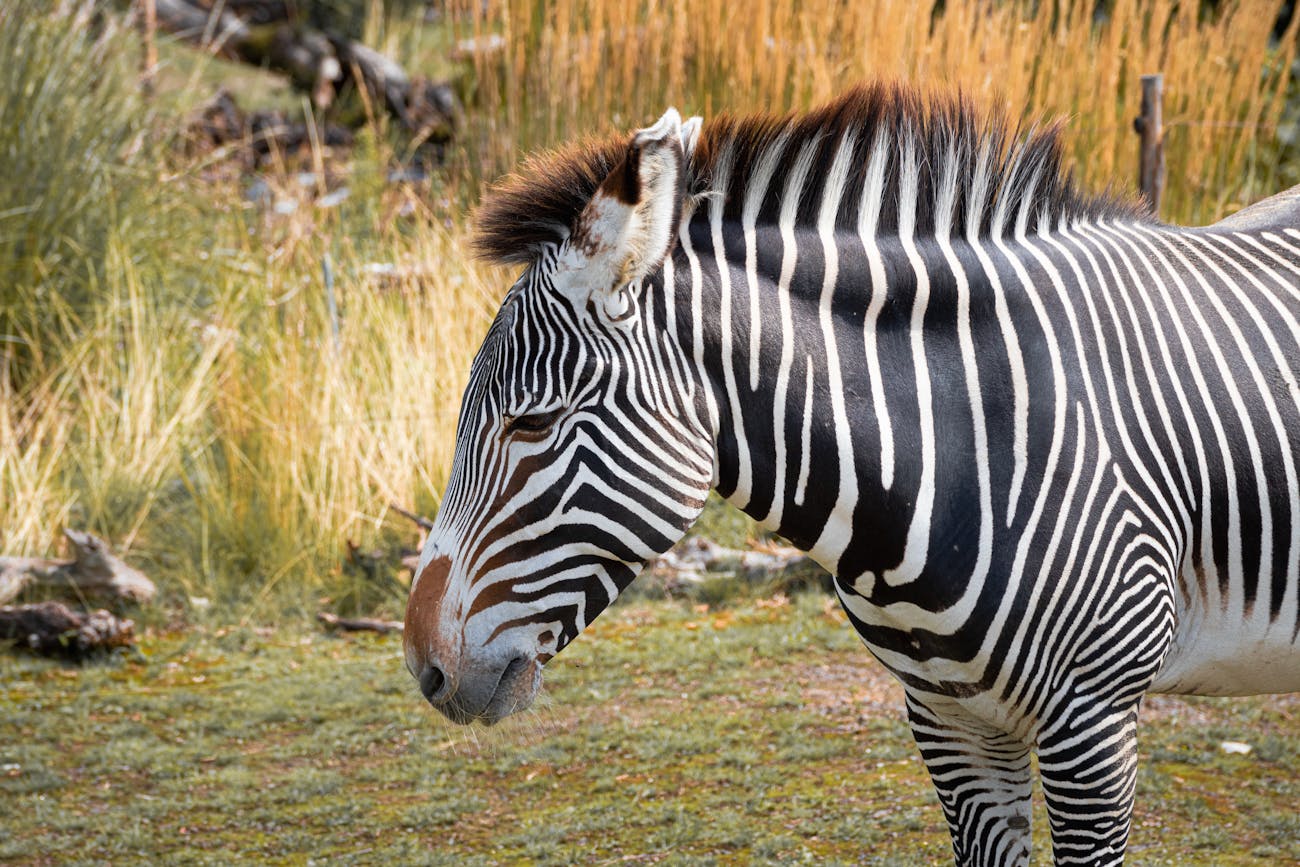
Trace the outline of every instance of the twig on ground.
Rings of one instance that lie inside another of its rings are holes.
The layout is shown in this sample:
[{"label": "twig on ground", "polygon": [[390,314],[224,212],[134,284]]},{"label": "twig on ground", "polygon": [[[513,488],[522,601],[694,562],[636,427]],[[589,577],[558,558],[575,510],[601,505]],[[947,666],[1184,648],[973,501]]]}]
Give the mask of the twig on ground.
[{"label": "twig on ground", "polygon": [[371,631],[383,634],[404,631],[402,622],[368,618],[343,618],[327,612],[320,612],[316,618],[329,630],[339,630],[347,632]]},{"label": "twig on ground", "polygon": [[395,503],[390,503],[390,508],[402,516],[407,518],[415,523],[422,529],[428,531],[433,529],[434,523],[432,520],[407,510]]}]

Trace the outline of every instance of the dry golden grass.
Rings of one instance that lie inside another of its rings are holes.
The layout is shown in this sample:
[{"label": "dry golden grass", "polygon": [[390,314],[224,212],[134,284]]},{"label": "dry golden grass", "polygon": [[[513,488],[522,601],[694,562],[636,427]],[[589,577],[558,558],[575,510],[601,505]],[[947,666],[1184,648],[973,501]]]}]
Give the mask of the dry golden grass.
[{"label": "dry golden grass", "polygon": [[[433,510],[450,464],[463,377],[497,301],[499,279],[463,260],[461,230],[447,229],[429,215],[403,233],[385,231],[357,251],[338,235],[337,220],[311,228],[301,218],[267,229],[279,242],[225,250],[226,262],[214,262],[210,273],[217,301],[201,312],[161,309],[144,292],[130,263],[116,262],[108,271],[114,290],[97,317],[21,389],[0,365],[0,544],[6,553],[44,552],[54,547],[62,526],[92,526],[152,566],[172,590],[247,606],[310,607],[318,594],[335,592],[346,540],[373,545],[393,502]],[[336,342],[324,303],[319,264],[328,251],[336,273],[340,331]],[[369,274],[379,247],[396,274]]]},{"label": "dry golden grass", "polygon": [[478,54],[480,92],[491,121],[487,145],[497,169],[514,161],[519,151],[563,141],[611,125],[630,128],[650,121],[668,104],[708,117],[722,110],[782,112],[821,103],[855,82],[878,77],[915,82],[928,89],[959,88],[982,103],[1003,103],[1013,115],[1029,119],[1070,117],[1069,140],[1079,174],[1090,184],[1130,188],[1137,173],[1137,139],[1131,123],[1139,108],[1139,76],[1156,71],[1165,74],[1168,178],[1164,217],[1181,221],[1210,221],[1265,194],[1251,170],[1259,139],[1269,140],[1280,116],[1300,15],[1275,52],[1269,49],[1269,35],[1281,3],[1276,0],[1225,2],[1217,15],[1201,20],[1199,4],[1157,0],[1115,0],[1104,19],[1095,19],[1093,0],[1033,3],[951,0],[932,18],[930,5],[901,0],[759,0],[744,3],[707,0],[649,3],[632,0],[501,0],[482,16],[478,0],[462,0],[465,35],[503,34],[504,50]]},{"label": "dry golden grass", "polygon": [[[252,617],[315,607],[320,596],[352,592],[342,564],[345,539],[366,546],[415,538],[409,523],[386,520],[392,501],[432,513],[449,467],[461,391],[469,364],[509,276],[467,260],[468,227],[455,190],[413,192],[384,185],[383,172],[394,156],[370,134],[347,168],[352,197],[336,209],[302,205],[288,216],[250,205],[231,182],[172,190],[172,170],[136,156],[125,174],[120,144],[97,133],[97,105],[116,92],[124,142],[157,123],[130,96],[135,44],[130,32],[88,44],[65,15],[32,2],[27,18],[0,15],[0,34],[29,51],[29,65],[8,65],[0,89],[42,121],[40,141],[11,126],[0,145],[49,171],[42,201],[19,198],[0,209],[0,254],[31,251],[10,241],[37,226],[65,226],[54,253],[22,259],[22,276],[0,286],[0,422],[0,553],[49,554],[65,525],[89,527],[114,541],[177,597],[208,596]],[[1090,183],[1128,185],[1135,174],[1137,76],[1155,69],[1166,73],[1169,158],[1168,219],[1207,221],[1269,191],[1270,175],[1253,164],[1279,114],[1296,31],[1272,54],[1267,39],[1278,2],[1225,3],[1218,17],[1198,22],[1194,4],[1116,0],[1106,22],[1093,23],[1091,1],[1026,4],[948,0],[943,16],[906,2],[553,0],[501,0],[483,17],[479,0],[460,0],[450,19],[458,37],[502,35],[503,50],[476,54],[477,86],[456,160],[472,178],[492,177],[529,151],[600,129],[643,125],[669,103],[697,113],[805,108],[866,77],[901,77],[934,89],[957,84],[979,100],[1004,100],[1018,117],[1069,115],[1076,165]],[[373,0],[366,36],[402,57],[441,53],[451,40],[447,31],[387,18]],[[321,280],[327,253],[336,276],[337,339]],[[292,167],[282,167],[266,178],[278,197],[298,195]],[[152,195],[126,196],[128,178]],[[31,90],[69,100],[27,100]]]}]

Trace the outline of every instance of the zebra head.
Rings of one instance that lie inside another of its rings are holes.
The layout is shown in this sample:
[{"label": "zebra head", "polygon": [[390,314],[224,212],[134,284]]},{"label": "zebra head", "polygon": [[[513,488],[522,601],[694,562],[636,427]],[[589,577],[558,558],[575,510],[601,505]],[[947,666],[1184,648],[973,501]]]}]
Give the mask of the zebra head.
[{"label": "zebra head", "polygon": [[571,641],[628,585],[647,560],[671,546],[697,518],[713,479],[714,441],[697,403],[700,390],[663,305],[664,261],[675,244],[684,206],[687,162],[698,131],[698,118],[684,123],[671,108],[658,123],[635,134],[617,163],[554,243],[541,245],[526,257],[529,267],[508,293],[474,361],[460,413],[452,474],[414,576],[406,616],[404,639],[406,664],[430,702],[453,721],[492,723],[529,705],[541,684],[541,666]]}]

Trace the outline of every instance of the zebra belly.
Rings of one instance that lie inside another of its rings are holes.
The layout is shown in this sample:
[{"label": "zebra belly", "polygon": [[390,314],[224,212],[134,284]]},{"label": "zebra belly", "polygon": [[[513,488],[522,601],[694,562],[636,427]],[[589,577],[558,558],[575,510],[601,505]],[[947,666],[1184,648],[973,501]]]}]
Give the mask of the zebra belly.
[{"label": "zebra belly", "polygon": [[1263,625],[1227,612],[1207,612],[1196,597],[1180,606],[1174,638],[1160,671],[1150,687],[1151,692],[1213,696],[1249,695],[1300,691],[1300,647],[1294,629],[1284,618]]}]

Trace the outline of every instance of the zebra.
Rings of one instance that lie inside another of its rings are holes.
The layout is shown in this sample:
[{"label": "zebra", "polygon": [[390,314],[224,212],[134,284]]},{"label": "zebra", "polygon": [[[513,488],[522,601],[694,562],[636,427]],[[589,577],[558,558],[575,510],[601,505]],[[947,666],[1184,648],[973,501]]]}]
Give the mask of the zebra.
[{"label": "zebra", "polygon": [[540,688],[542,668],[697,519],[711,489],[827,567],[851,625],[905,689],[907,716],[963,865],[1029,863],[1032,751],[1037,753],[1056,864],[1122,864],[1135,794],[1137,710],[1146,692],[1237,695],[1300,690],[1300,385],[1300,187],[1204,228],[1172,228],[1121,195],[1084,193],[1064,166],[1061,123],[1025,128],[960,96],[927,95],[905,84],[866,84],[807,114],[683,118],[671,108],[652,127],[534,157],[487,196],[477,215],[478,254],[521,269],[474,359],[464,394],[450,479],[412,581],[404,632],[405,663],[430,703],[455,723],[493,723],[528,706]]}]

